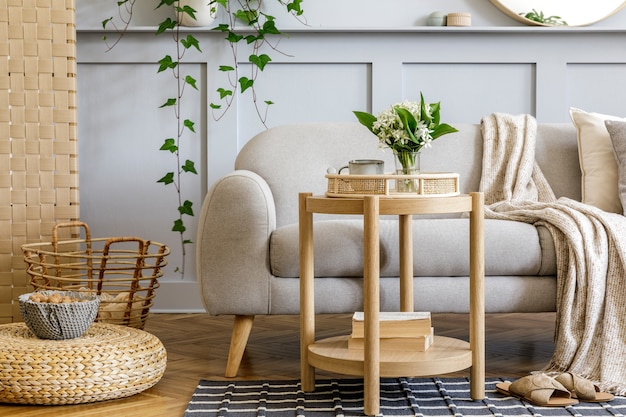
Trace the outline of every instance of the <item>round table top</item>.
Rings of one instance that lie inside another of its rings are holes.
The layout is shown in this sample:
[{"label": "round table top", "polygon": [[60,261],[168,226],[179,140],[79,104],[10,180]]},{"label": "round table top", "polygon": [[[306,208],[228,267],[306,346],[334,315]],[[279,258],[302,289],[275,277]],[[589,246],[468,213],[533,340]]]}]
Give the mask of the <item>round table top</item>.
[{"label": "round table top", "polygon": [[331,197],[318,195],[310,195],[306,197],[306,211],[315,213],[332,214],[363,214],[365,201],[368,198],[378,198],[379,214],[383,215],[388,214],[438,214],[468,212],[473,211],[473,198],[481,199],[480,193],[473,193],[471,194],[461,194],[456,196],[438,197],[395,198],[383,196],[368,196],[344,198]]}]

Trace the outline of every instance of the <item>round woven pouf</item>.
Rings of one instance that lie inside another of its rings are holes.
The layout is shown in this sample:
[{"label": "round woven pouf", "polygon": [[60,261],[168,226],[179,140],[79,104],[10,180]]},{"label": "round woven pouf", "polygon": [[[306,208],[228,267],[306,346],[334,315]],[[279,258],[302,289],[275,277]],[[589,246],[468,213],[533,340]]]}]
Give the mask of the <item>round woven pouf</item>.
[{"label": "round woven pouf", "polygon": [[125,397],[139,393],[153,386],[161,379],[166,367],[167,357],[165,349],[158,337],[139,329],[113,324],[95,323],[79,338],[64,340],[47,340],[37,338],[24,323],[0,324],[0,402],[26,404],[54,405],[86,403]]}]

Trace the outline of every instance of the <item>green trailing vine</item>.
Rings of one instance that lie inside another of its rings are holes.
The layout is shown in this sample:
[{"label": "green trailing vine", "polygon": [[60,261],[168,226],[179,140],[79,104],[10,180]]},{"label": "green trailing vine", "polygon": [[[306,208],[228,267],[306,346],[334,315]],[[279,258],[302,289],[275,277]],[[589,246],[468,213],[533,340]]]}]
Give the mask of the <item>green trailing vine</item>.
[{"label": "green trailing vine", "polygon": [[[213,29],[223,33],[231,48],[234,65],[220,65],[219,71],[228,74],[229,86],[217,88],[220,101],[210,103],[215,119],[219,120],[232,105],[237,88],[242,94],[249,90],[260,121],[266,126],[268,108],[274,103],[270,100],[263,100],[265,107],[262,111],[254,86],[259,73],[263,71],[271,60],[270,55],[261,52],[264,48],[280,53],[277,47],[277,43],[283,34],[276,25],[275,17],[263,12],[261,6],[263,1],[242,0],[238,1],[226,0],[215,0],[225,11],[229,19],[227,23],[220,24]],[[247,61],[251,64],[251,72],[248,76],[240,74],[238,65],[239,47],[243,42],[252,49]],[[303,0],[293,0],[289,1],[277,0],[292,15],[299,17],[304,14],[301,5]],[[236,26],[238,22],[243,23],[243,30],[238,30]],[[277,40],[275,44],[272,40]]]},{"label": "green trailing vine", "polygon": [[[279,40],[284,34],[277,28],[275,17],[264,12],[262,6],[264,0],[207,0],[207,6],[224,9],[229,22],[218,24],[213,30],[221,32],[231,49],[233,60],[233,65],[220,65],[218,70],[228,75],[228,85],[217,88],[216,92],[219,99],[209,105],[212,110],[214,121],[220,120],[232,105],[237,92],[250,94],[260,121],[266,126],[268,107],[273,104],[271,100],[264,100],[262,109],[255,90],[255,83],[259,75],[272,60],[265,50],[280,52],[277,47]],[[173,56],[168,53],[158,61],[158,73],[169,74],[174,82],[173,95],[158,107],[173,110],[176,127],[176,134],[161,141],[159,150],[173,155],[175,169],[167,171],[157,182],[174,188],[177,194],[178,202],[177,213],[171,230],[179,235],[182,254],[181,266],[175,269],[183,279],[185,271],[186,247],[194,242],[187,235],[185,220],[188,216],[194,216],[193,202],[183,197],[181,185],[187,175],[198,175],[194,161],[187,159],[183,160],[181,150],[188,136],[196,133],[195,122],[182,114],[182,103],[188,89],[198,90],[197,81],[192,76],[182,73],[180,64],[184,62],[185,54],[191,50],[202,52],[199,40],[189,31],[181,32],[181,26],[178,19],[167,17],[157,26],[156,35],[170,34],[176,46]],[[111,17],[102,21],[103,28],[112,27],[118,36],[111,42],[103,36],[108,50],[114,48],[127,31],[132,20],[134,7],[136,0],[118,0],[118,19]],[[179,6],[179,0],[156,0],[158,9],[164,6],[173,8],[176,16],[184,14],[195,20],[195,10],[189,6]],[[292,15],[299,18],[304,14],[301,5],[303,0],[272,0],[279,3]],[[242,42],[250,52],[247,62],[251,63],[251,73],[241,76],[239,65],[239,46]]]},{"label": "green trailing vine", "polygon": [[[180,65],[187,51],[194,49],[201,53],[199,42],[192,34],[181,36],[180,27],[177,20],[169,18],[160,23],[156,35],[170,32],[176,45],[175,57],[173,58],[169,55],[164,56],[159,62],[158,74],[169,71],[176,84],[176,95],[167,99],[159,108],[172,108],[176,121],[176,136],[165,139],[159,150],[171,153],[174,157],[176,170],[168,172],[156,182],[175,187],[178,200],[178,213],[171,230],[179,234],[183,258],[181,267],[177,269],[183,278],[185,271],[186,245],[194,243],[186,237],[185,216],[194,216],[193,207],[193,202],[183,198],[181,188],[184,175],[192,174],[198,175],[195,164],[192,160],[186,159],[183,163],[180,150],[186,132],[195,134],[195,122],[182,116],[182,103],[185,89],[190,87],[197,91],[197,81],[191,76],[182,74]],[[182,7],[175,6],[176,13],[186,13],[195,20],[194,10],[188,6]],[[178,1],[172,0],[161,0],[157,8],[167,5],[172,6]]]}]

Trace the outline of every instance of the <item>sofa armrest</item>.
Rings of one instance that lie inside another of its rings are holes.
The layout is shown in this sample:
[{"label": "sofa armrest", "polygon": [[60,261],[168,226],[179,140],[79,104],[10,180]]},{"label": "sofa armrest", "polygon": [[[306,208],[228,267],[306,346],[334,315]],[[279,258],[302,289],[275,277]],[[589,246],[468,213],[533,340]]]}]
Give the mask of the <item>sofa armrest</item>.
[{"label": "sofa armrest", "polygon": [[269,313],[270,292],[269,242],[271,233],[276,229],[276,211],[272,192],[264,179],[257,174],[247,170],[237,170],[221,178],[212,186],[204,200],[199,221],[196,242],[196,258],[197,278],[201,297],[208,313],[213,315],[224,314],[252,315]]}]

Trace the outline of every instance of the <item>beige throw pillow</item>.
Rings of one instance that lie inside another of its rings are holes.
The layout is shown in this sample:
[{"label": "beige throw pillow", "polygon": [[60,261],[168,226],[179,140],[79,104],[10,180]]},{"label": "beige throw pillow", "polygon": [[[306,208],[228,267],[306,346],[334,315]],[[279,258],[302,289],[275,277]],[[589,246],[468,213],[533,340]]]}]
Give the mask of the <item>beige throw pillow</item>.
[{"label": "beige throw pillow", "polygon": [[618,163],[618,191],[621,202],[624,208],[624,215],[626,215],[626,122],[606,120],[605,124],[610,136]]},{"label": "beige throw pillow", "polygon": [[626,119],[614,116],[586,112],[575,108],[570,108],[570,115],[578,133],[578,143],[580,166],[582,174],[581,188],[582,192],[582,201],[608,212],[623,213],[618,191],[618,167],[610,136],[604,122],[608,120],[626,121]]}]

